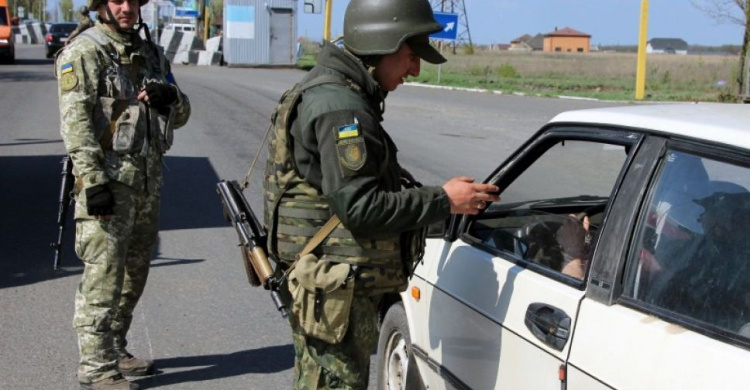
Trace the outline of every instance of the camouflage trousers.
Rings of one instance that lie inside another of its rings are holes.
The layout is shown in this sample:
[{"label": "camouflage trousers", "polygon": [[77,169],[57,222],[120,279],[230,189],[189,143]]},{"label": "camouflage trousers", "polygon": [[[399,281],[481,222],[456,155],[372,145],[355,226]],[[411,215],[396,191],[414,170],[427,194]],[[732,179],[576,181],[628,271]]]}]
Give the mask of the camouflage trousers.
[{"label": "camouflage trousers", "polygon": [[[87,383],[112,376],[117,374],[117,356],[123,352],[126,344],[126,335],[132,321],[132,313],[144,290],[158,233],[159,194],[147,195],[122,184],[114,182],[109,185],[115,199],[114,214],[109,221],[80,218],[76,220],[76,232],[75,251],[84,264],[83,275],[75,296],[75,311],[73,324],[77,333],[80,355],[78,378],[80,382]],[[85,207],[85,197],[82,192],[77,200],[77,207]]]},{"label": "camouflage trousers", "polygon": [[372,297],[356,295],[353,300],[348,329],[342,341],[336,344],[331,344],[316,338],[305,336],[292,318],[292,334],[295,351],[295,373],[294,390],[339,389],[368,389],[370,358],[377,346],[378,336],[378,315],[377,308],[381,296]]}]

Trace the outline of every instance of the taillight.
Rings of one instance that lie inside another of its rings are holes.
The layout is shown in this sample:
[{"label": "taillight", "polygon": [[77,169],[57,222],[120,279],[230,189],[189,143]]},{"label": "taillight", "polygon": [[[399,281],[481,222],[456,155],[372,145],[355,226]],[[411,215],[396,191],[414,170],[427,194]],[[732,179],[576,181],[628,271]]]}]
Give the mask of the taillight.
[{"label": "taillight", "polygon": [[48,42],[52,42],[53,39],[50,33],[47,33],[45,37],[45,41]]}]

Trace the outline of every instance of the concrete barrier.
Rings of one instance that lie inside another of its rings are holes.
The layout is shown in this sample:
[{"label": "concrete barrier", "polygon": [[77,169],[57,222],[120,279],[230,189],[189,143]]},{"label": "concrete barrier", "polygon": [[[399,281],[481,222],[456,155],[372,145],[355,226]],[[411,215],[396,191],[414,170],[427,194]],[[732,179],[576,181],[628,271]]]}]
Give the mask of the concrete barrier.
[{"label": "concrete barrier", "polygon": [[25,44],[44,44],[44,38],[47,32],[47,25],[39,22],[26,22],[12,27],[12,33],[13,33],[15,42]]},{"label": "concrete barrier", "polygon": [[204,48],[203,42],[198,38],[194,32],[185,32],[169,30],[163,30],[160,38],[159,43],[164,49],[166,57],[173,63],[183,63],[184,56],[188,54],[179,54],[184,52],[188,52],[196,50],[203,50]]}]

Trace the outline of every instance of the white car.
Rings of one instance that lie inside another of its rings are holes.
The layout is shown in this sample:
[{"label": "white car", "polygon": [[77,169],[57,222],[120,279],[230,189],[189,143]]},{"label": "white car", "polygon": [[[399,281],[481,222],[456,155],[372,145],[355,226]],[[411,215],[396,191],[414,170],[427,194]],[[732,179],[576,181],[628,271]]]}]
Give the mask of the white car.
[{"label": "white car", "polygon": [[559,114],[497,168],[486,181],[501,187],[501,199],[476,216],[457,216],[430,231],[424,258],[405,293],[385,301],[377,361],[378,389],[729,389],[750,388],[750,135],[750,105],[700,104],[647,105],[575,111]]}]

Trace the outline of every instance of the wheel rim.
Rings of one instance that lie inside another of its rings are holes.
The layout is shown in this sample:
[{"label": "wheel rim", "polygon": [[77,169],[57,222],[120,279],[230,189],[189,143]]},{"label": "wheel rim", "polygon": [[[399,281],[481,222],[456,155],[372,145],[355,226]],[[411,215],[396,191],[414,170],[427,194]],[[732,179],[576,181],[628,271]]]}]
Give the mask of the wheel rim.
[{"label": "wheel rim", "polygon": [[407,345],[401,333],[395,330],[389,337],[386,350],[388,353],[387,357],[385,377],[388,390],[404,390],[407,370],[408,366],[408,359]]}]

